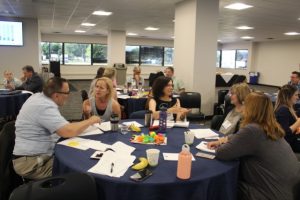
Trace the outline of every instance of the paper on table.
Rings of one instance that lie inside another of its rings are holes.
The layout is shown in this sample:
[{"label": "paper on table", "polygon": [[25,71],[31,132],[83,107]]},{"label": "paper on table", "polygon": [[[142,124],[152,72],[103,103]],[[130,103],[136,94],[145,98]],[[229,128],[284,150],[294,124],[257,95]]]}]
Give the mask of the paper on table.
[{"label": "paper on table", "polygon": [[113,145],[112,144],[110,148],[111,148],[116,152],[122,154],[131,154],[135,149],[135,148],[126,144],[122,142],[118,141],[119,142],[115,142]]},{"label": "paper on table", "polygon": [[127,122],[123,122],[124,125],[129,126],[132,124],[133,124],[138,127],[143,127],[143,125],[135,121],[131,121]]},{"label": "paper on table", "polygon": [[87,139],[85,139],[77,137],[72,137],[74,138],[70,138],[62,141],[57,144],[64,145],[70,147],[71,147],[83,150],[86,150],[90,147],[88,147],[85,145],[84,145],[87,141]]},{"label": "paper on table", "polygon": [[[179,153],[163,153],[163,156],[164,160],[173,161],[178,161],[178,159]],[[193,155],[192,156],[192,161],[195,161],[195,159]]]},{"label": "paper on table", "polygon": [[[178,122],[171,121],[167,121],[167,128],[178,127],[183,127],[185,128],[189,126],[189,121],[176,121]],[[158,126],[159,124],[159,120],[154,120],[153,125],[154,126]]]},{"label": "paper on table", "polygon": [[102,122],[99,124],[94,124],[95,127],[96,125],[96,127],[101,129],[103,131],[110,131],[111,130],[111,126],[110,121],[106,121],[108,122]]},{"label": "paper on table", "polygon": [[94,124],[96,125],[92,125],[90,126],[82,132],[79,136],[85,136],[98,134],[102,134],[103,132],[99,129],[98,124]]},{"label": "paper on table", "polygon": [[215,150],[213,149],[208,149],[207,144],[207,142],[203,141],[201,142],[199,142],[201,143],[197,145],[196,148],[200,150],[212,153],[215,153]]},{"label": "paper on table", "polygon": [[113,177],[119,177],[123,176],[128,169],[133,163],[136,157],[128,154],[127,155],[115,153],[117,152],[108,151],[103,154],[103,155],[96,165],[89,169],[88,172],[105,175]]},{"label": "paper on table", "polygon": [[24,93],[33,94],[33,92],[25,90],[22,90],[23,95]]},{"label": "paper on table", "polygon": [[192,131],[195,135],[195,137],[199,139],[204,138],[215,137],[219,136],[219,135],[210,129],[190,129],[190,131]]},{"label": "paper on table", "polygon": [[117,98],[122,99],[129,99],[131,97],[127,95],[118,95]]}]

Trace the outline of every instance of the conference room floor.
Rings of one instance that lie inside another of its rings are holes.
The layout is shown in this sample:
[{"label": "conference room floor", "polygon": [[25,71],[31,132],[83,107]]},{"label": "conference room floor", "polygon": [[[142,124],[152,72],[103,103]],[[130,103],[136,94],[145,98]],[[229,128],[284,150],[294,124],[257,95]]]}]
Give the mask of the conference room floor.
[{"label": "conference room floor", "polygon": [[[67,102],[64,106],[60,108],[60,110],[62,114],[67,120],[74,121],[79,120],[81,119],[82,109],[82,104],[81,93],[80,91],[84,89],[88,91],[90,86],[90,81],[88,80],[71,80],[70,82],[69,80],[71,87],[71,92],[69,96],[69,100]],[[271,93],[277,92],[278,89],[274,87],[255,85],[250,85],[251,88],[264,92]],[[215,100],[216,98],[215,103],[217,100],[217,94],[218,90],[224,89],[228,89],[229,88],[219,87],[216,89]],[[204,124],[208,126],[209,126],[209,121],[208,121]]]}]

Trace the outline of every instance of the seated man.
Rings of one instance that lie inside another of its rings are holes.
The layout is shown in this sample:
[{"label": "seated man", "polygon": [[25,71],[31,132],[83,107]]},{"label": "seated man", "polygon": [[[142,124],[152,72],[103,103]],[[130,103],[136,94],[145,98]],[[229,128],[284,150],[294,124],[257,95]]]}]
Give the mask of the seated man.
[{"label": "seated man", "polygon": [[39,179],[51,176],[52,172],[53,156],[54,146],[59,136],[66,138],[77,136],[89,126],[95,123],[100,123],[100,118],[95,116],[80,122],[69,123],[60,113],[58,106],[62,106],[67,100],[69,93],[69,84],[64,78],[55,77],[48,80],[43,90],[43,93],[37,93],[33,95],[26,101],[21,109],[16,121],[16,134],[15,145],[13,153],[13,163],[16,173],[25,178],[34,179]]},{"label": "seated man", "polygon": [[24,81],[22,85],[18,87],[16,87],[16,89],[21,90],[26,90],[30,91],[34,93],[39,92],[41,92],[43,88],[43,81],[39,75],[35,72],[32,66],[26,65],[28,66],[26,66],[22,68],[24,77],[23,76]]},{"label": "seated man", "polygon": [[167,67],[164,72],[165,72],[165,76],[171,78],[173,82],[173,90],[176,94],[177,93],[185,92],[185,90],[183,82],[175,77],[174,74],[174,68],[172,67]]},{"label": "seated man", "polygon": [[5,70],[4,73],[4,77],[3,84],[5,89],[7,89],[14,90],[16,86],[17,87],[21,86],[22,82],[18,79],[14,77],[12,72],[8,70]]},{"label": "seated man", "polygon": [[288,83],[289,85],[293,85],[293,86],[297,87],[298,91],[300,91],[300,72],[294,71],[293,71],[291,75],[290,80]]}]

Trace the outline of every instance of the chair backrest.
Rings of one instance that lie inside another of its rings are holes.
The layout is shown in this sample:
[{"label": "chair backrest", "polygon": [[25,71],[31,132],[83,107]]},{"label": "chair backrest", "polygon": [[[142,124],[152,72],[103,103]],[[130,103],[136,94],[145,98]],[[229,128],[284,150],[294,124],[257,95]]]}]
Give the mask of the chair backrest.
[{"label": "chair backrest", "polygon": [[138,110],[140,111],[136,111],[130,114],[129,118],[132,119],[144,119],[145,117],[146,110]]},{"label": "chair backrest", "polygon": [[188,108],[199,108],[197,109],[201,110],[201,94],[197,92],[184,92],[180,93],[180,101],[181,107]]},{"label": "chair backrest", "polygon": [[10,121],[5,124],[1,132],[0,133],[0,193],[1,199],[8,199],[9,195],[13,189],[22,183],[22,178],[16,174],[13,168],[12,160],[12,156],[15,143],[15,121]]},{"label": "chair backrest", "polygon": [[152,87],[153,84],[156,79],[157,78],[161,76],[164,76],[163,72],[159,72],[157,73],[150,73],[149,78],[149,87]]},{"label": "chair backrest", "polygon": [[226,94],[230,91],[228,90],[219,90],[218,93],[218,105],[220,105],[224,104]]},{"label": "chair backrest", "polygon": [[10,198],[10,200],[54,200],[64,200],[68,199],[73,200],[80,200],[84,199],[93,200],[97,200],[97,191],[96,184],[94,178],[90,175],[82,173],[71,173],[65,175],[43,179],[43,180],[32,182],[30,182],[19,187],[14,190]]}]

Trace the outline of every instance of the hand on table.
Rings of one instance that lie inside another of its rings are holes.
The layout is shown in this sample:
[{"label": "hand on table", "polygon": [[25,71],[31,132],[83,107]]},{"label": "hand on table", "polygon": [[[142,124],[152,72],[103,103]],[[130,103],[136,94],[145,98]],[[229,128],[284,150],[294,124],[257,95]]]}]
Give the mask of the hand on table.
[{"label": "hand on table", "polygon": [[217,141],[208,142],[207,145],[208,149],[214,149],[218,148],[221,144],[220,141],[217,140]]},{"label": "hand on table", "polygon": [[101,118],[97,116],[91,116],[88,120],[92,123],[90,124],[100,123],[101,122]]}]

